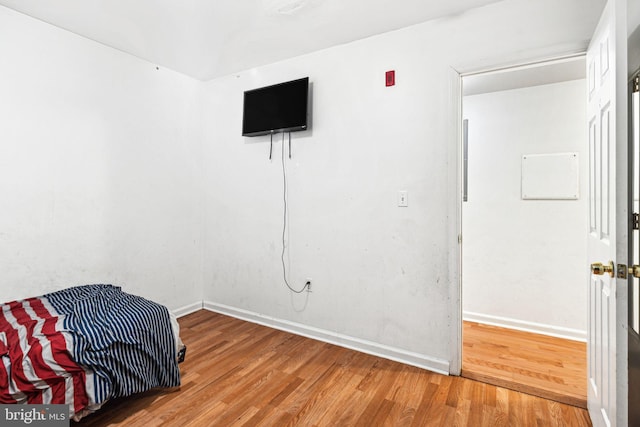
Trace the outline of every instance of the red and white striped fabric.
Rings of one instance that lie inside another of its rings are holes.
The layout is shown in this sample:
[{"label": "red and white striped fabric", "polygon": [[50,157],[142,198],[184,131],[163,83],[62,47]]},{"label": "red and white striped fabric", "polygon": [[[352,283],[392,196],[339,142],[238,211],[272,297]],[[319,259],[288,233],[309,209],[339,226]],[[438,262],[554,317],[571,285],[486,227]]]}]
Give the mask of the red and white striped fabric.
[{"label": "red and white striped fabric", "polygon": [[85,370],[72,360],[73,348],[73,340],[70,334],[64,330],[63,317],[57,313],[45,297],[37,297],[8,303],[1,305],[0,320],[0,353],[2,360],[0,367],[0,403],[5,404],[23,403],[38,404],[67,404],[70,408],[70,416],[76,419],[99,408],[92,397],[93,373],[89,370]]},{"label": "red and white striped fabric", "polygon": [[0,305],[0,404],[24,403],[41,404],[68,404],[71,418],[76,420],[98,409],[108,400],[146,391],[158,387],[176,387],[180,385],[180,372],[177,359],[176,338],[171,325],[171,317],[166,307],[140,297],[122,292],[120,287],[103,284],[72,287],[37,297]]}]

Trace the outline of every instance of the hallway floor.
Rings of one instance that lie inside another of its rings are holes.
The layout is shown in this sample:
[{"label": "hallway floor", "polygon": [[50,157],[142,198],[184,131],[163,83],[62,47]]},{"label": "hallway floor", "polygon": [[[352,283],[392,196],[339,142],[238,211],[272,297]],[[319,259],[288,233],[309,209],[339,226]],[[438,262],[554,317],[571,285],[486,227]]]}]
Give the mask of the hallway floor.
[{"label": "hallway floor", "polygon": [[472,379],[583,408],[587,407],[586,343],[465,321],[463,329],[463,353],[462,376]]}]

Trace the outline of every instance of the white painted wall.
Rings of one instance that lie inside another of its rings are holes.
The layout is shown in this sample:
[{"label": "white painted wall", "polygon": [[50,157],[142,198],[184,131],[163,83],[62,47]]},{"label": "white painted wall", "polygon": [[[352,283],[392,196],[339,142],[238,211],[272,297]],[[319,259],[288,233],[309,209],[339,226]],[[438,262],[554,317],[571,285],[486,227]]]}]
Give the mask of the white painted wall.
[{"label": "white painted wall", "polygon": [[3,199],[0,214],[0,300],[4,301],[36,295],[77,284],[110,283],[175,308],[201,300],[201,233],[202,227],[199,92],[201,83],[171,71],[159,69],[150,64],[0,6],[0,193]]},{"label": "white painted wall", "polygon": [[[578,1],[513,1],[497,3],[456,16],[419,25],[218,79],[206,84],[204,99],[204,131],[206,239],[204,296],[209,307],[318,336],[332,336],[355,347],[365,347],[407,359],[412,357],[423,365],[447,370],[453,360],[457,289],[456,186],[456,140],[451,141],[451,123],[455,110],[451,95],[451,66],[461,71],[584,50],[596,21]],[[282,173],[278,154],[272,162],[268,161],[269,137],[241,138],[242,91],[308,75],[313,85],[313,130],[293,135],[293,160],[287,160],[290,212],[289,269],[291,282],[300,289],[308,276],[314,281],[312,294],[292,295],[281,281],[280,240],[282,221]],[[397,208],[397,190],[409,191],[409,208]],[[384,87],[384,71],[396,69],[396,87]]]},{"label": "white painted wall", "polygon": [[[598,17],[580,0],[508,0],[461,14],[229,76],[202,84],[0,7],[0,141],[0,193],[4,197],[0,215],[0,269],[3,273],[0,300],[29,296],[79,283],[110,282],[178,309],[206,298],[211,307],[286,326],[312,336],[335,337],[335,341],[445,371],[455,354],[455,324],[457,316],[456,143],[451,139],[455,108],[451,84],[452,67],[461,71],[584,50]],[[267,138],[240,137],[242,90],[308,75],[313,83],[313,130],[293,135],[293,160],[287,162],[290,182],[290,279],[298,287],[310,276],[314,280],[314,293],[294,296],[282,285],[279,252],[282,212],[281,171],[277,161],[269,162]],[[384,88],[384,71],[397,69],[397,86]],[[409,208],[396,207],[397,190],[409,191]]]},{"label": "white painted wall", "polygon": [[627,25],[628,37],[628,65],[630,74],[640,70],[640,2],[632,0],[628,0],[627,4],[628,10],[628,21]]},{"label": "white painted wall", "polygon": [[[463,101],[464,117],[469,120],[469,197],[463,208],[463,306],[465,318],[543,333],[566,336],[576,339],[586,339],[588,272],[585,268],[588,200],[588,152],[586,126],[586,93],[584,80],[572,81],[465,97]],[[579,200],[521,200],[521,173],[522,155],[529,154],[579,153]]]}]

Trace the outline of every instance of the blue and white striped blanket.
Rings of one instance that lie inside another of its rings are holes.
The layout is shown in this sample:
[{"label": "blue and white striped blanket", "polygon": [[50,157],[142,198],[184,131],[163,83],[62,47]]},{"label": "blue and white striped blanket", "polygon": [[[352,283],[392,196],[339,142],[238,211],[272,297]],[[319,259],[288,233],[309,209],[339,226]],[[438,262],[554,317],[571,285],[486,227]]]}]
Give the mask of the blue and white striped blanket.
[{"label": "blue and white striped blanket", "polygon": [[[5,331],[4,348],[1,380],[0,401],[4,400],[8,403],[69,403],[70,415],[76,419],[98,408],[107,400],[145,391],[157,387],[174,387],[180,385],[180,374],[177,362],[175,341],[167,308],[143,298],[122,292],[120,287],[109,285],[87,285],[62,290],[39,297],[1,305],[0,324]],[[64,354],[69,354],[79,368],[74,368],[72,361],[64,362]],[[38,360],[35,365],[24,368],[25,361]],[[48,383],[50,390],[43,389],[42,383]],[[24,357],[36,353],[43,355]]]}]

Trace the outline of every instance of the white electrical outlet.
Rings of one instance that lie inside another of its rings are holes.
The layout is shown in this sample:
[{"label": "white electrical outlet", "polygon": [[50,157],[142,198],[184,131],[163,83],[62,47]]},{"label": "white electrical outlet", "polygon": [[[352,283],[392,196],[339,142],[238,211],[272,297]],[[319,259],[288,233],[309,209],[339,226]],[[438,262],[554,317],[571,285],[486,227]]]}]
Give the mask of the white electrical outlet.
[{"label": "white electrical outlet", "polygon": [[401,207],[408,207],[408,191],[404,190],[400,190],[398,193],[398,206]]}]

